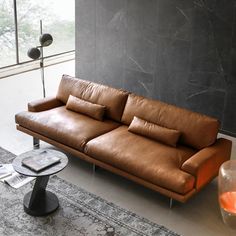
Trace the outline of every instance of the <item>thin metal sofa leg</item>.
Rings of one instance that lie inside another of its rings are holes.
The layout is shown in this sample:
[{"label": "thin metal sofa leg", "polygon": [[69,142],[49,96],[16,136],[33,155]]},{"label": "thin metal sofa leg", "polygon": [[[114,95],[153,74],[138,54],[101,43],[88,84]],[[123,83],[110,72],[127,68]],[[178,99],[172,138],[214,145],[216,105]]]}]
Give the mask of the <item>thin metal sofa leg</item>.
[{"label": "thin metal sofa leg", "polygon": [[96,166],[97,165],[93,164],[93,173],[96,172]]},{"label": "thin metal sofa leg", "polygon": [[40,140],[37,138],[33,137],[33,148],[35,149],[39,149],[40,145]]},{"label": "thin metal sofa leg", "polygon": [[97,167],[94,163],[93,166],[93,173],[95,173],[98,168],[98,165]]},{"label": "thin metal sofa leg", "polygon": [[173,200],[174,199],[170,198],[169,207],[171,209],[173,205]]}]

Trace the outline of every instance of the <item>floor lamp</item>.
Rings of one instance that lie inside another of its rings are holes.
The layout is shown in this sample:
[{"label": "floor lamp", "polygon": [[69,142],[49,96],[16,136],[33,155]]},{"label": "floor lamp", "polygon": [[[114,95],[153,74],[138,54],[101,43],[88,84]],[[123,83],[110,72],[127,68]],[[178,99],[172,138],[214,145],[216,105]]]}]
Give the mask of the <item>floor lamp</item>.
[{"label": "floor lamp", "polygon": [[40,59],[40,63],[41,77],[43,89],[43,96],[45,99],[46,95],[45,88],[44,71],[44,61],[43,48],[48,46],[52,44],[53,40],[53,38],[50,34],[46,33],[43,34],[42,25],[42,20],[40,20],[40,34],[41,34],[39,38],[40,45],[35,47],[30,48],[27,53],[27,54],[30,58],[34,60],[39,59]]}]

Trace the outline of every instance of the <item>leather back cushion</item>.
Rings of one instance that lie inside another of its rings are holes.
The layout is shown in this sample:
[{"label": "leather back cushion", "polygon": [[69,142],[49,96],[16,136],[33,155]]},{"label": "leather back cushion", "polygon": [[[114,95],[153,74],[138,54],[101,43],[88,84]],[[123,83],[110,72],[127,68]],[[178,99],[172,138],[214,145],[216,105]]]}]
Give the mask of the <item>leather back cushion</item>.
[{"label": "leather back cushion", "polygon": [[143,97],[132,94],[130,94],[127,101],[122,118],[122,122],[127,125],[130,125],[134,116],[136,116],[147,121],[157,124],[164,127],[177,130],[181,132],[180,143],[185,144],[197,149],[201,149],[214,143],[216,139],[219,127],[219,121],[215,119],[208,116],[197,113],[181,108],[171,105],[155,100],[148,99]]},{"label": "leather back cushion", "polygon": [[171,129],[166,128],[150,122],[148,122],[135,116],[132,121],[128,129],[128,131],[156,140],[168,145],[175,147],[179,139],[181,133],[179,131]]},{"label": "leather back cushion", "polygon": [[87,115],[97,120],[101,120],[102,122],[105,111],[105,106],[97,104],[94,104],[76,97],[70,95],[68,100],[66,104],[66,108],[73,111]]},{"label": "leather back cushion", "polygon": [[127,91],[120,90],[106,86],[83,80],[66,75],[63,75],[59,87],[57,94],[57,99],[61,100],[62,102],[66,104],[70,94],[74,96],[93,103],[102,105],[106,107],[105,116],[114,120],[120,121],[123,111],[128,95]]}]

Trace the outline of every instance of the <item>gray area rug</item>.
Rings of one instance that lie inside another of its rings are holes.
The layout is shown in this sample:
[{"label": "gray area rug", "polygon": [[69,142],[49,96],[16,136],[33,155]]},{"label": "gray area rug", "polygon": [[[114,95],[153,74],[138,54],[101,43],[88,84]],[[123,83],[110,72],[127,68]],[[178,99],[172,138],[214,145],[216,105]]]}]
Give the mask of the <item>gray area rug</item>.
[{"label": "gray area rug", "polygon": [[[44,217],[33,217],[26,214],[23,209],[23,197],[32,187],[34,183],[30,183],[18,189],[14,189],[4,183],[0,183],[0,236],[27,236],[31,235],[38,236],[50,235],[59,236],[100,236],[105,235],[109,236],[114,235],[130,236],[145,235],[177,236],[177,234],[164,227],[152,222],[103,199],[80,188],[56,176],[52,176],[49,181],[47,189],[55,193],[58,197],[60,205],[59,209],[51,215]],[[14,159],[15,155],[1,148],[0,149],[0,163],[10,163]]]}]

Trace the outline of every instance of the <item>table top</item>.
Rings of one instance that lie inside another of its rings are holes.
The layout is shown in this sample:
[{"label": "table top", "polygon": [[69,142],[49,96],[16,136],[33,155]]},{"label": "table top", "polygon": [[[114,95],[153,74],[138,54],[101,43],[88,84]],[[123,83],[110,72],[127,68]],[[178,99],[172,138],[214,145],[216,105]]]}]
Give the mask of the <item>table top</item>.
[{"label": "table top", "polygon": [[[63,153],[59,151],[52,149],[46,148],[42,148],[44,149],[38,149],[29,151],[22,154],[21,154],[14,159],[12,164],[15,171],[19,173],[27,176],[36,177],[41,177],[50,175],[55,174],[59,172],[63,169],[65,168],[68,163],[68,159],[66,155]],[[36,171],[31,170],[23,165],[22,164],[22,160],[25,158],[32,156],[32,157],[36,155],[42,155],[42,159],[44,155],[53,155],[59,158],[60,158],[60,162],[49,167],[39,172],[34,172]]]}]

